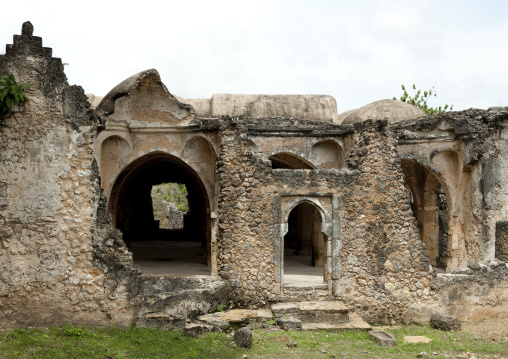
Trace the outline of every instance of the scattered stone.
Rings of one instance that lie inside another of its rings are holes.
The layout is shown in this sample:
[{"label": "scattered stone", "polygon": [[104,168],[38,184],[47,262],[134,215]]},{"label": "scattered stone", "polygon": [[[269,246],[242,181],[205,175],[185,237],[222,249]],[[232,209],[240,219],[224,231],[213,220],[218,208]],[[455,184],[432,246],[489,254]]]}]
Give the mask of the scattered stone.
[{"label": "scattered stone", "polygon": [[286,330],[301,330],[302,328],[302,323],[300,320],[290,316],[291,317],[283,317],[277,318],[276,322],[278,326],[282,329]]},{"label": "scattered stone", "polygon": [[187,324],[184,329],[183,331],[185,335],[192,336],[197,336],[214,331],[216,329],[215,327],[211,325],[201,324]]},{"label": "scattered stone", "polygon": [[378,330],[374,331],[369,331],[369,335],[378,345],[388,347],[392,347],[397,345],[395,337],[391,334],[384,331]]},{"label": "scattered stone", "polygon": [[417,354],[416,358],[417,356],[417,358],[428,357],[428,353],[426,352],[419,352],[421,353]]},{"label": "scattered stone", "polygon": [[287,343],[287,345],[290,349],[291,348],[297,347],[297,343],[291,341]]},{"label": "scattered stone", "polygon": [[431,316],[430,323],[431,327],[438,329],[447,331],[456,330],[461,330],[462,325],[460,320],[456,317],[440,313],[435,313]]},{"label": "scattered stone", "polygon": [[433,340],[425,336],[405,336],[404,339],[404,343],[429,343]]},{"label": "scattered stone", "polygon": [[184,328],[186,324],[186,318],[179,316],[174,316],[163,313],[152,313],[144,316],[140,322],[138,323],[140,327],[153,328],[161,328],[167,330],[172,330],[178,328]]},{"label": "scattered stone", "polygon": [[477,359],[477,355],[473,353],[467,352],[465,353],[461,353],[456,355],[456,358],[475,359]]},{"label": "scattered stone", "polygon": [[213,327],[215,331],[226,331],[229,327],[229,322],[219,318],[215,317],[208,317],[204,319],[201,319],[201,317],[197,318],[201,320],[208,325]]},{"label": "scattered stone", "polygon": [[234,332],[233,338],[237,344],[241,347],[247,348],[251,346],[252,344],[252,332],[248,327],[244,327]]}]

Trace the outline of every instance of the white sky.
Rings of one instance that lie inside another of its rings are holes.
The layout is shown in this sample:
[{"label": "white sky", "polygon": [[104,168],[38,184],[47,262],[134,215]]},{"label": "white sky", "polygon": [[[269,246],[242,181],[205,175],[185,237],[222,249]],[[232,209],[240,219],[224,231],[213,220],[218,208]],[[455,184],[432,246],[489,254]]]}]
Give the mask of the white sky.
[{"label": "white sky", "polygon": [[80,84],[88,94],[104,95],[121,81],[137,72],[151,68],[157,69],[170,92],[185,98],[205,98],[217,93],[258,94],[328,94],[336,98],[339,113],[382,99],[401,95],[401,83],[423,89],[436,88],[437,95],[428,105],[454,104],[454,110],[508,105],[508,20],[508,2],[501,0],[463,1],[431,0],[363,0],[334,1],[316,0],[226,1],[220,0],[138,1],[86,1],[24,0],[15,10],[3,15],[0,24],[0,54],[5,53],[5,44],[12,43],[12,34],[20,34],[23,21],[31,21],[35,28],[34,35],[42,37],[44,46],[53,48],[53,55],[70,64],[65,69],[70,84]]}]

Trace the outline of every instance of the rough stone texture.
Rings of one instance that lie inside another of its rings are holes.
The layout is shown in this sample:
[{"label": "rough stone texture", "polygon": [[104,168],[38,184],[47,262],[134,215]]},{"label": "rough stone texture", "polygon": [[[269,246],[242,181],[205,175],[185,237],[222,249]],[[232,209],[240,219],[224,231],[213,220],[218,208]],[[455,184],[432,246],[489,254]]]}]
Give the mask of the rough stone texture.
[{"label": "rough stone texture", "polygon": [[[446,312],[462,320],[480,320],[488,318],[506,318],[508,314],[508,268],[507,264],[498,260],[487,260],[478,263],[474,262],[470,263],[469,268],[461,272],[438,275],[435,281],[432,285],[432,290],[436,293],[439,306],[434,306],[428,309],[433,312],[440,308],[444,308]],[[421,317],[419,321],[428,320],[432,313],[428,313],[426,316]]]},{"label": "rough stone texture", "polygon": [[181,212],[174,203],[163,201],[162,202],[162,203],[165,213],[167,217],[167,227],[165,228],[174,229],[182,229],[184,226],[184,212]]},{"label": "rough stone texture", "polygon": [[[135,319],[140,327],[151,327],[151,322],[146,320],[153,313],[174,318],[186,318],[193,319],[217,309],[220,305],[225,306],[228,304],[228,291],[224,282],[218,277],[199,276],[191,277],[140,276],[135,285],[131,285],[135,290],[135,296],[132,301],[136,309]],[[185,321],[175,323],[181,328],[185,325]]]},{"label": "rough stone texture", "polygon": [[246,325],[253,321],[256,322],[262,320],[272,319],[273,315],[269,309],[234,309],[226,311],[203,315],[196,318],[200,321],[214,327],[218,330],[224,331],[228,329],[230,325]]},{"label": "rough stone texture", "polygon": [[369,335],[378,345],[388,347],[393,347],[397,345],[396,340],[396,338],[391,334],[387,332],[379,330],[375,330],[377,331],[369,331]]},{"label": "rough stone texture", "polygon": [[215,327],[211,325],[202,324],[198,324],[192,323],[194,324],[186,324],[184,328],[184,334],[190,336],[197,336],[208,333],[214,331],[215,331]]},{"label": "rough stone texture", "polygon": [[508,221],[499,221],[496,223],[495,250],[495,257],[501,261],[508,262]]},{"label": "rough stone texture", "polygon": [[247,348],[251,347],[252,343],[252,332],[249,328],[245,327],[244,327],[234,332],[233,338],[237,344],[241,347]]},{"label": "rough stone texture", "polygon": [[430,324],[433,328],[447,331],[456,330],[461,330],[462,326],[461,321],[457,318],[453,316],[447,315],[440,313],[436,313],[431,316]]},{"label": "rough stone texture", "polygon": [[349,321],[349,310],[342,302],[336,301],[316,301],[314,302],[280,303],[272,305],[272,311],[276,317],[283,318],[288,315],[293,316],[307,323],[318,323],[320,322],[334,324],[344,323]]},{"label": "rough stone texture", "polygon": [[[0,327],[70,322],[128,326],[133,319],[142,325],[183,326],[182,318],[194,317],[229,304],[260,306],[279,301],[334,298],[372,322],[427,321],[434,312],[444,311],[465,320],[504,316],[508,313],[508,272],[506,264],[493,258],[505,259],[504,221],[508,221],[508,132],[508,108],[473,109],[418,118],[390,104],[388,113],[378,104],[351,112],[346,118],[363,113],[367,120],[338,125],[334,100],[326,96],[253,96],[217,95],[210,100],[193,101],[200,114],[168,91],[156,70],[142,71],[116,86],[94,110],[81,88],[67,83],[61,60],[51,57],[51,49],[42,46],[42,38],[33,35],[33,26],[27,22],[0,58],[0,76],[14,74],[19,82],[32,84],[24,90],[29,100],[14,109],[14,114],[0,124]],[[160,174],[169,174],[189,184],[191,211],[186,217],[185,236],[201,242],[212,275],[204,277],[140,276],[132,255],[130,241],[146,236],[154,221],[141,210],[151,201],[131,195]],[[322,269],[322,278],[308,288],[285,284],[285,252],[293,251],[283,238],[292,231],[289,218],[295,208],[305,207],[298,219],[307,223],[307,229],[296,228],[296,234],[308,236],[301,249],[312,254],[314,265]],[[448,273],[436,274],[433,265]]]},{"label": "rough stone texture", "polygon": [[[127,283],[133,278],[122,271],[123,262],[106,260],[108,254],[118,250],[132,266],[132,260],[121,241],[121,236],[104,217],[98,215],[101,199],[97,172],[93,170],[93,143],[96,132],[97,118],[91,110],[81,87],[68,85],[61,60],[51,57],[51,49],[42,47],[42,39],[32,35],[33,27],[25,22],[22,35],[14,35],[14,44],[7,46],[6,54],[0,56],[0,76],[13,73],[19,83],[30,83],[30,87],[23,89],[29,98],[14,114],[0,125],[0,230],[1,234],[0,267],[0,326],[39,325],[69,322],[103,325],[129,325],[132,316]],[[108,242],[108,246],[98,243],[103,240]]]},{"label": "rough stone texture", "polygon": [[[469,262],[482,260],[494,257],[495,227],[496,221],[503,218],[506,212],[503,208],[505,190],[501,174],[506,166],[503,160],[503,124],[508,115],[506,109],[494,108],[485,111],[472,109],[464,111],[438,114],[419,119],[394,123],[392,129],[398,137],[397,149],[403,166],[409,164],[416,165],[416,169],[427,171],[435,180],[429,181],[422,177],[406,184],[410,189],[414,200],[413,207],[423,239],[429,245],[431,237],[437,235],[431,220],[436,212],[434,208],[440,204],[429,196],[420,196],[426,191],[438,196],[439,192],[435,187],[440,186],[445,194],[448,210],[448,244],[445,258],[439,258],[448,272],[466,268]],[[406,177],[412,178],[411,174],[406,172]],[[434,242],[432,251],[438,246]],[[434,231],[434,235],[429,234]]]},{"label": "rough stone texture", "polygon": [[167,315],[169,314],[157,313],[150,314],[146,314],[144,320],[139,322],[141,327],[150,328],[159,328],[167,330],[180,329],[184,328],[186,324],[186,318],[182,317]]},{"label": "rough stone texture", "polygon": [[287,331],[288,330],[301,330],[302,328],[302,321],[298,319],[291,316],[284,316],[276,319],[276,324],[282,329]]}]

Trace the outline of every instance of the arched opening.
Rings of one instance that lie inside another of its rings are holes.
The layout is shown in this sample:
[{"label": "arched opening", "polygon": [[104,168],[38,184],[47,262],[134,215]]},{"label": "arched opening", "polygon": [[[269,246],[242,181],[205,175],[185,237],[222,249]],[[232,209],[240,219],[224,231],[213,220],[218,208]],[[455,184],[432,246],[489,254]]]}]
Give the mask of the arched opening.
[{"label": "arched opening", "polygon": [[[210,251],[211,226],[209,204],[207,193],[198,175],[187,165],[177,158],[164,153],[152,153],[137,160],[124,169],[114,184],[110,200],[110,208],[116,228],[122,231],[126,243],[133,256],[135,264],[139,265],[143,274],[205,275],[210,274],[211,270],[208,266],[210,262]],[[160,225],[160,219],[154,218],[154,206],[152,192],[158,189],[160,185],[169,183],[185,188],[188,204],[180,227],[168,228]]]},{"label": "arched opening", "polygon": [[412,210],[416,220],[421,240],[426,244],[429,255],[430,264],[437,268],[446,270],[447,264],[449,257],[449,198],[447,189],[438,174],[414,160],[402,159],[401,166],[404,173],[406,186],[410,189]]},{"label": "arched opening", "polygon": [[325,264],[327,256],[326,238],[322,232],[322,220],[321,215],[313,204],[306,202],[302,202],[293,208],[288,217],[288,231],[284,237],[284,284],[305,284],[309,285],[322,284],[327,277],[325,272],[327,268]]},{"label": "arched opening", "polygon": [[298,156],[291,153],[284,152],[280,152],[269,157],[272,163],[272,168],[275,169],[315,169],[315,167],[308,161]]},{"label": "arched opening", "polygon": [[344,161],[342,148],[340,146],[337,142],[330,140],[325,140],[317,143],[313,146],[312,151],[312,160],[319,168],[328,169],[338,169],[344,167]]}]

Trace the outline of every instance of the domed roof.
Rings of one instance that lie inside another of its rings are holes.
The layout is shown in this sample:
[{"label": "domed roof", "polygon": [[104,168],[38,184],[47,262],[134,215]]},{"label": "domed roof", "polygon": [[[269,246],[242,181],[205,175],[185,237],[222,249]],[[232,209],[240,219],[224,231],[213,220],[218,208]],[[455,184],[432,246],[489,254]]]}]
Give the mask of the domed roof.
[{"label": "domed roof", "polygon": [[369,119],[376,120],[380,120],[388,117],[389,122],[397,122],[417,118],[426,115],[425,111],[412,105],[396,100],[385,99],[373,102],[358,109],[347,111],[339,115],[339,118],[343,118],[342,124],[352,124],[365,121]]},{"label": "domed roof", "polygon": [[241,94],[214,94],[211,99],[178,99],[182,102],[192,105],[197,116],[202,117],[241,116],[248,118],[268,118],[279,117],[296,118],[314,121],[319,121],[337,123],[337,105],[335,100],[332,96],[324,95],[277,95],[255,94],[251,95]]}]

